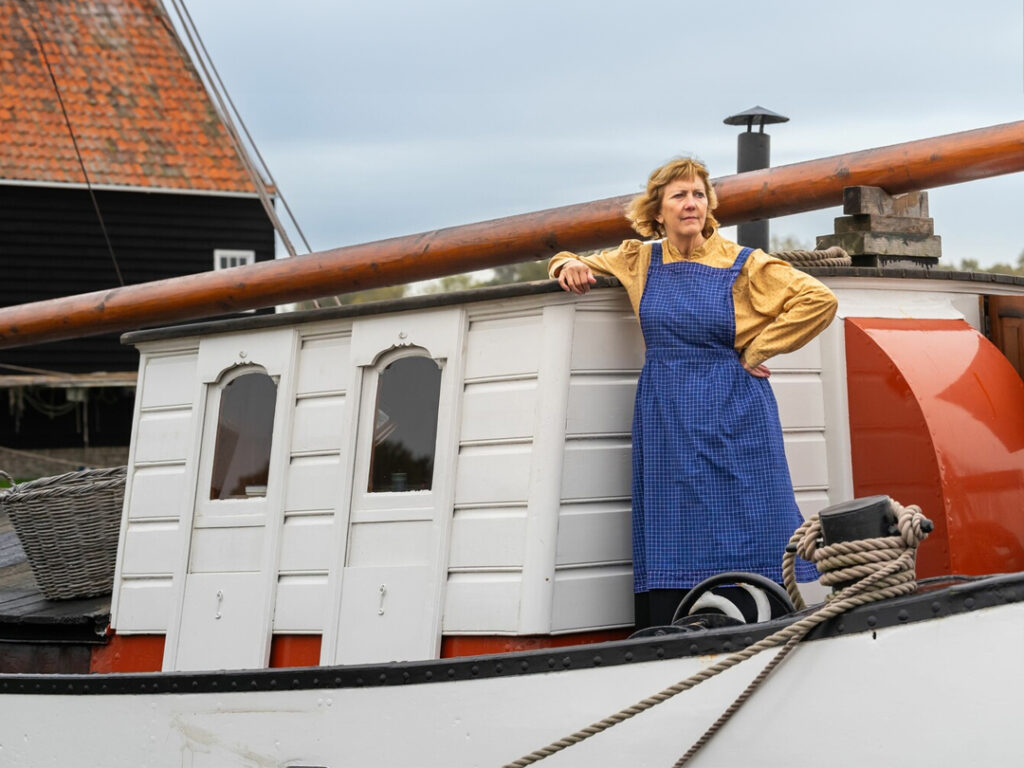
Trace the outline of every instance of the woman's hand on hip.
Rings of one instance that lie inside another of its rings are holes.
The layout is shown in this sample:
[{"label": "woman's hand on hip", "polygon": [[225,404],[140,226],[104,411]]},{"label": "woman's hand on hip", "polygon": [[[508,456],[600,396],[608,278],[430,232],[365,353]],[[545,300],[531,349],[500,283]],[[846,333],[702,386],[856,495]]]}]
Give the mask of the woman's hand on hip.
[{"label": "woman's hand on hip", "polygon": [[755,366],[751,366],[741,359],[741,363],[744,369],[752,376],[760,378],[769,378],[771,374],[770,370],[763,364]]},{"label": "woman's hand on hip", "polygon": [[563,290],[579,294],[586,294],[592,285],[596,283],[596,279],[590,267],[579,261],[572,261],[565,264],[560,271],[557,280]]}]

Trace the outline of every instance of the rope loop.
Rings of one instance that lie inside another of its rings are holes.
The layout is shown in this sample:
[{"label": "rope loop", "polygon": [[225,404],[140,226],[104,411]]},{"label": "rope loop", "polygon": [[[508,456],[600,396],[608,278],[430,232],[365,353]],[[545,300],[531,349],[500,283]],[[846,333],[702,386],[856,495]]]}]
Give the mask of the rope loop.
[{"label": "rope loop", "polygon": [[[915,565],[917,548],[932,529],[932,524],[917,505],[905,506],[890,498],[891,511],[895,519],[895,527],[890,536],[842,542],[826,545],[822,538],[820,518],[816,515],[804,522],[794,533],[789,542],[783,561],[784,586],[798,611],[806,608],[795,579],[795,555],[815,564],[821,575],[819,581],[824,586],[839,587],[853,580],[865,580],[874,575],[870,582],[861,585],[861,590],[867,590],[869,586],[881,590],[901,589],[900,594],[911,593],[916,589]],[[883,576],[878,572],[885,563],[899,562],[899,567],[891,569]],[[827,601],[837,600],[843,592],[828,595]]]},{"label": "rope loop", "polygon": [[808,251],[804,250],[776,251],[768,255],[787,261],[798,268],[824,266],[848,266],[852,265],[852,259],[845,250],[837,246],[833,246],[826,249]]},{"label": "rope loop", "polygon": [[897,527],[907,547],[915,550],[933,529],[933,523],[923,515],[918,505],[911,505],[904,507],[894,500],[890,500],[897,517]]}]

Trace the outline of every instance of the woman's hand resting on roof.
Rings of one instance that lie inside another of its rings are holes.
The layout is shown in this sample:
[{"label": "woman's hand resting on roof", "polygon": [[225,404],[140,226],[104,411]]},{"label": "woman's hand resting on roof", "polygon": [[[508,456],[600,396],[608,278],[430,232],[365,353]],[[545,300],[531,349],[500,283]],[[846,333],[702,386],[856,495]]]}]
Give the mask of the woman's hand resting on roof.
[{"label": "woman's hand resting on roof", "polygon": [[567,262],[560,270],[557,279],[563,290],[579,294],[586,294],[592,285],[596,283],[596,279],[591,269],[585,264],[579,260]]}]

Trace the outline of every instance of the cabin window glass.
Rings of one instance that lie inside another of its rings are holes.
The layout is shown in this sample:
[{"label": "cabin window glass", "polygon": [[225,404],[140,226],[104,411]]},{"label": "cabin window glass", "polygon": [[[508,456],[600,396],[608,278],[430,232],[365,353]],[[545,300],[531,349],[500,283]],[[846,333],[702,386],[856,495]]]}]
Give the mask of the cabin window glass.
[{"label": "cabin window glass", "polygon": [[229,381],[222,389],[217,428],[210,493],[211,500],[242,499],[266,496],[277,391],[277,384],[264,372],[245,373]]},{"label": "cabin window glass", "polygon": [[441,377],[441,370],[432,359],[420,356],[400,358],[388,365],[379,375],[375,408],[375,418],[368,492],[397,492],[431,490],[432,483]]}]

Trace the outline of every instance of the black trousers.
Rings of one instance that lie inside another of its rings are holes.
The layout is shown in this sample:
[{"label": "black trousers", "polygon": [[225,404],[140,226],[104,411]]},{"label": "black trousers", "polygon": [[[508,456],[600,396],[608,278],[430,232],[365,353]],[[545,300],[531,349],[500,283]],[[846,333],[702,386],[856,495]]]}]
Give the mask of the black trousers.
[{"label": "black trousers", "polygon": [[653,626],[662,626],[670,624],[673,615],[678,605],[688,592],[688,589],[656,589],[634,595],[635,627],[638,630]]}]

